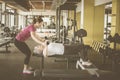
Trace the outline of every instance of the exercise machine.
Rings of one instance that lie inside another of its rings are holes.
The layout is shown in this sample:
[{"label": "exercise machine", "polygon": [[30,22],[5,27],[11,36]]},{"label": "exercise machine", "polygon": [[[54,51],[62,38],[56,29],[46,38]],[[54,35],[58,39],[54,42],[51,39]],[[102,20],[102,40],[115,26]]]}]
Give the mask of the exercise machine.
[{"label": "exercise machine", "polygon": [[[60,31],[61,30],[60,27],[62,22],[61,22],[61,13],[62,11],[65,11],[65,10],[69,12],[69,11],[74,11],[74,19],[72,20],[72,22],[76,22],[76,8],[78,7],[75,4],[68,4],[67,3],[60,6],[57,8],[57,10],[56,10],[56,18],[57,20],[56,20],[56,31],[57,31],[57,38],[58,38],[58,42],[62,42],[62,43],[65,43],[65,38],[66,38],[66,36],[64,36],[64,31],[63,31],[63,38],[61,39]],[[71,26],[73,26],[73,32],[72,33],[73,33],[73,38],[72,38],[73,42],[75,42],[75,31],[76,31],[76,24],[72,24]],[[64,30],[65,27],[63,27],[63,30]],[[67,28],[67,25],[66,28]],[[68,21],[68,20],[66,19]],[[64,26],[64,25],[63,25]]]},{"label": "exercise machine", "polygon": [[0,51],[0,53],[10,53],[9,49],[8,51],[9,45],[11,42],[12,38],[1,38],[0,41],[0,47],[6,46],[5,47],[5,51]]},{"label": "exercise machine", "polygon": [[[63,69],[45,69],[44,66],[45,63],[44,62],[45,58],[42,56],[41,55],[42,59],[41,57],[42,60],[41,67],[39,75],[41,75],[41,80],[48,79],[58,79],[56,80],[61,79],[74,79],[89,80],[107,80],[105,79],[109,80],[113,80],[113,78],[116,80],[119,78],[116,76],[116,73],[110,71],[106,71],[98,69],[91,61],[89,65],[84,65],[83,62],[85,61],[82,61],[81,56],[77,55],[76,55],[73,53],[72,55],[70,54],[65,55],[67,53],[64,53],[64,55],[56,55],[50,56],[47,57],[54,57],[58,59],[59,58],[63,58],[68,59],[67,62],[67,68]],[[76,69],[70,69],[69,66],[69,59],[76,59],[74,58],[78,59],[76,61],[76,66],[75,64]],[[38,72],[39,71],[35,71],[34,75],[36,76]],[[82,32],[81,35],[84,35],[85,30],[84,33],[82,29],[83,34]],[[83,49],[83,46],[82,47]]]}]

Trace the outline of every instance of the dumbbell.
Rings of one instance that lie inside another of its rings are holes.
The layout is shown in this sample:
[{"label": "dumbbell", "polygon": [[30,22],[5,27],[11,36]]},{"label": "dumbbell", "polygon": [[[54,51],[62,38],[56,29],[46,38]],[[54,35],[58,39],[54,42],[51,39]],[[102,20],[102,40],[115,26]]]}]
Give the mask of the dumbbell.
[{"label": "dumbbell", "polygon": [[109,43],[114,42],[114,39],[110,34],[107,39],[109,41],[111,42]]},{"label": "dumbbell", "polygon": [[118,33],[115,33],[114,37],[113,37],[115,42],[118,43],[120,43],[120,37]]}]

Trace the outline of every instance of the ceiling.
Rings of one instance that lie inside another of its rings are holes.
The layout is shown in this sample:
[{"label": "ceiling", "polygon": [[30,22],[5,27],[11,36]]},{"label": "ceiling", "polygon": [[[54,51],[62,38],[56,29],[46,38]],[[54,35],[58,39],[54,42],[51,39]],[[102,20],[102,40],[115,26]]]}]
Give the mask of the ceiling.
[{"label": "ceiling", "polygon": [[1,1],[2,1],[15,8],[19,9],[23,11],[28,11],[32,9],[46,10],[49,10],[56,9],[56,7],[62,4],[67,4],[74,5],[80,2],[82,0],[0,0]]}]

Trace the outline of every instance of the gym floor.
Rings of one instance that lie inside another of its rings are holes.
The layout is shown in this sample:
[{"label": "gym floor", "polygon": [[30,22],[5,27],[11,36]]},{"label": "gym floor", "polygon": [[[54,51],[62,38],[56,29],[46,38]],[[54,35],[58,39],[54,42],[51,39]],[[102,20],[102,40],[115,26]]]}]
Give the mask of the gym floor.
[{"label": "gym floor", "polygon": [[[27,80],[25,79],[24,79],[24,75],[22,74],[23,64],[24,55],[19,52],[19,50],[15,47],[13,43],[11,43],[9,49],[11,52],[12,53],[0,53],[0,79],[3,80]],[[37,57],[36,59],[31,62],[35,61],[34,62],[35,65],[33,66],[37,65],[36,68],[39,64],[38,63],[39,59]],[[5,50],[5,47],[1,47],[3,48],[0,48],[0,50],[3,50],[1,51]],[[31,78],[28,80],[34,80],[32,78],[30,75]]]},{"label": "gym floor", "polygon": [[[11,52],[9,53],[0,53],[0,80],[40,80],[40,76],[35,77],[32,75],[28,75],[22,74],[23,65],[24,55],[15,47],[13,43],[11,43],[9,49]],[[66,68],[66,64],[64,63],[60,63],[62,62],[58,63],[60,64],[54,63],[54,59],[49,58],[49,60],[48,58],[45,62],[45,68]],[[41,67],[41,59],[40,57],[32,56],[31,59],[30,64],[33,68],[38,69],[42,68]],[[32,52],[35,45],[36,47],[37,43],[33,42],[33,40],[32,40],[31,39],[27,41],[27,44],[30,46],[31,50]],[[1,51],[5,50],[5,47],[1,47],[0,50]]]},{"label": "gym floor", "polygon": [[[40,75],[35,77],[32,75],[23,75],[22,73],[23,65],[24,55],[22,54],[21,53],[14,45],[15,44],[11,43],[9,49],[12,52],[10,53],[0,53],[0,80],[40,80]],[[53,58],[46,58],[45,64],[45,68],[50,68],[48,69],[54,68],[52,69],[57,68],[55,69],[59,68],[63,68],[62,69],[66,68],[66,63],[63,62],[55,63]],[[41,67],[41,59],[40,57],[32,56],[31,59],[30,64],[33,68],[38,69],[42,68]],[[101,63],[98,63],[98,60],[96,56],[96,61],[93,62],[96,63],[97,67],[101,68],[102,69],[106,69],[111,70],[110,66],[103,66],[99,65],[102,63],[99,61]],[[34,42],[30,39],[30,40],[26,42],[29,44],[29,45],[31,49],[32,52],[35,45],[36,47],[37,43]],[[74,63],[70,63],[72,64],[71,68],[75,68],[75,64]],[[0,50],[5,50],[5,48],[3,47],[1,47]],[[95,59],[95,56],[92,57]]]}]

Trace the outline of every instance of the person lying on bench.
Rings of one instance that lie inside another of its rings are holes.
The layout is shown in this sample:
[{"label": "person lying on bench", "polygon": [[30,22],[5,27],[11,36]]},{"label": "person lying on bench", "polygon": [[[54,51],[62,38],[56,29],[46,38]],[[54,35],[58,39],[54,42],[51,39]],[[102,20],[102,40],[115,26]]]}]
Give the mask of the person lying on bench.
[{"label": "person lying on bench", "polygon": [[[34,48],[34,52],[33,50],[34,54],[39,55],[43,55],[44,57],[58,55],[74,55],[72,56],[77,55],[77,56],[81,55],[80,57],[82,58],[82,56],[83,55],[79,54],[81,50],[81,47],[83,46],[79,45],[65,45],[61,43],[48,43],[50,44],[45,47],[41,45],[35,46]],[[90,62],[87,60],[84,61],[84,59],[81,59],[79,60],[81,61],[83,65],[90,65]]]},{"label": "person lying on bench", "polygon": [[45,57],[55,55],[63,55],[64,53],[64,45],[60,43],[50,43],[49,45],[45,47],[41,45],[39,45],[34,47],[34,52],[33,50],[34,54],[43,55]]}]

